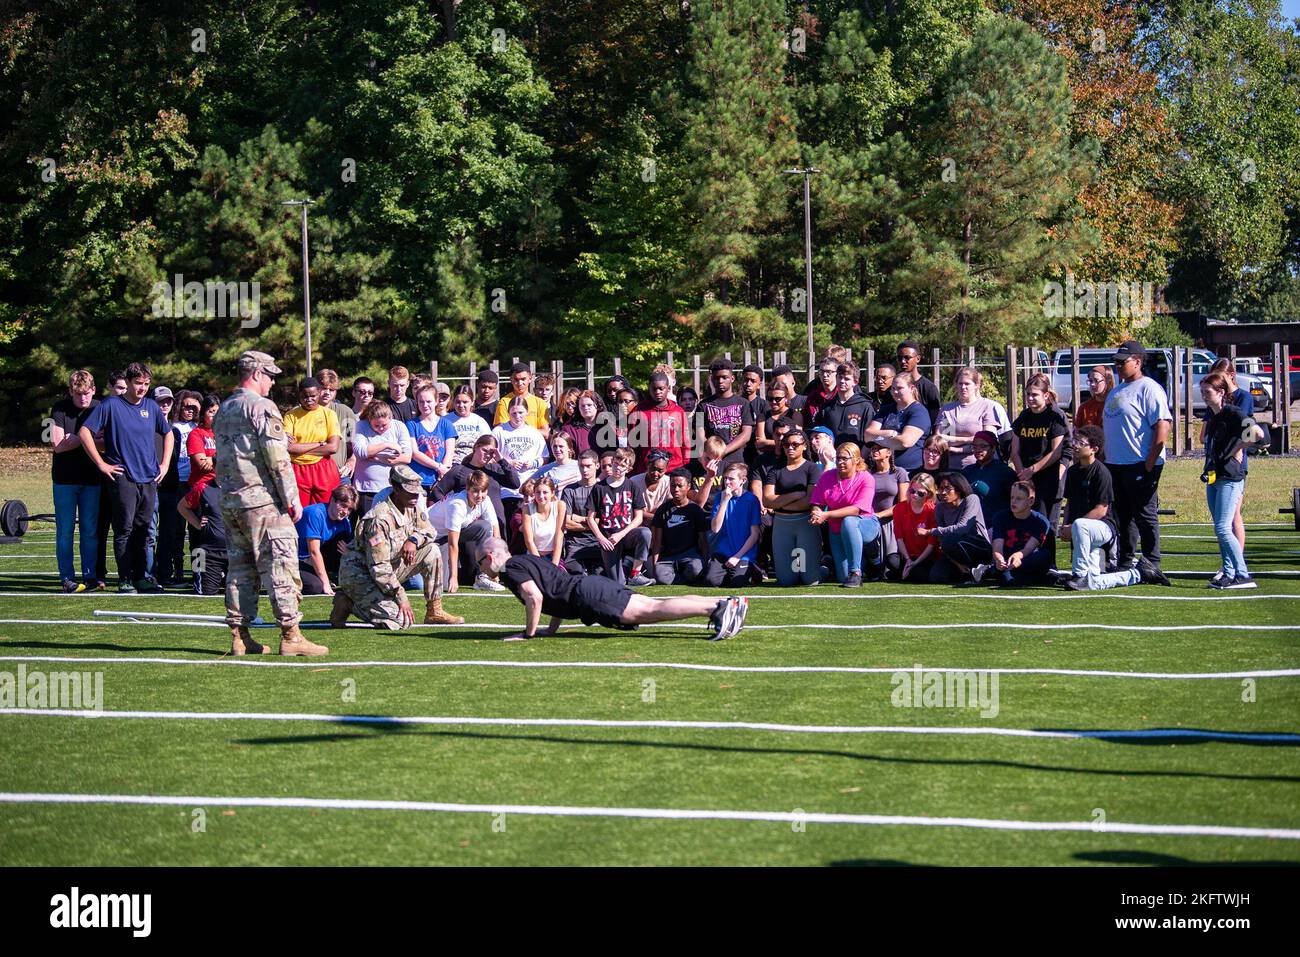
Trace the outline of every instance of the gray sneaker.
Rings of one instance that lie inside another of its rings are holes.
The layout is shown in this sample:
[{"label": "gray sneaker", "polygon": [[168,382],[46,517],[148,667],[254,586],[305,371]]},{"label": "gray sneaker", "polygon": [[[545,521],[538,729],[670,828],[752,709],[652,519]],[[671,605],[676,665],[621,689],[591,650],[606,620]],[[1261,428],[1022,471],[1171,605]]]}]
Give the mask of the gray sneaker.
[{"label": "gray sneaker", "polygon": [[499,593],[507,590],[503,585],[489,577],[487,574],[481,572],[477,575],[473,588],[478,591]]},{"label": "gray sneaker", "polygon": [[627,579],[627,585],[634,587],[645,587],[657,584],[655,580],[648,577],[643,574],[640,574]]},{"label": "gray sneaker", "polygon": [[710,639],[715,641],[724,640],[732,637],[739,632],[747,615],[748,603],[747,597],[741,596],[733,596],[728,598],[726,608],[723,613],[720,630]]},{"label": "gray sneaker", "polygon": [[1238,575],[1229,582],[1225,582],[1221,587],[1226,590],[1253,589],[1258,587],[1256,581],[1248,574],[1244,575]]}]

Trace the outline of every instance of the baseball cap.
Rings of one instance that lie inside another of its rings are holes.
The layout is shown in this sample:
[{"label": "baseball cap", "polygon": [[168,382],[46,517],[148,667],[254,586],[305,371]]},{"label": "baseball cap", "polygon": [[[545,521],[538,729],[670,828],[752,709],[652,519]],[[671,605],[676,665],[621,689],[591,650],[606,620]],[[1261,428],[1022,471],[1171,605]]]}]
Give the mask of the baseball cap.
[{"label": "baseball cap", "polygon": [[1134,340],[1130,340],[1121,344],[1116,351],[1115,358],[1118,361],[1132,357],[1145,358],[1146,352],[1141,344]]},{"label": "baseball cap", "polygon": [[444,382],[439,382],[435,384],[435,392],[439,395],[450,396],[451,392],[449,385]]},{"label": "baseball cap", "polygon": [[810,430],[809,435],[820,433],[827,435],[833,440],[835,437],[835,433],[830,428],[823,426],[817,426]]},{"label": "baseball cap", "polygon": [[406,465],[395,465],[390,470],[390,484],[395,488],[399,488],[412,493],[420,493],[422,486],[421,479],[417,473]]},{"label": "baseball cap", "polygon": [[237,361],[240,372],[251,373],[260,368],[273,375],[281,375],[282,371],[276,364],[271,355],[263,352],[252,350],[247,350],[240,355]]},{"label": "baseball cap", "polygon": [[153,389],[153,398],[155,402],[165,399],[175,399],[172,390],[165,386],[158,386]]}]

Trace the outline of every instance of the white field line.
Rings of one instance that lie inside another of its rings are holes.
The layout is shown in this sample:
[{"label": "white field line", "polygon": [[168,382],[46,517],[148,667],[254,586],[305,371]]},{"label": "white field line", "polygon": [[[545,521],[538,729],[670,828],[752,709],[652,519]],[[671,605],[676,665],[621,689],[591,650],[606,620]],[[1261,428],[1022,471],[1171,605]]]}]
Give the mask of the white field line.
[{"label": "white field line", "polygon": [[[456,668],[460,667],[673,670],[730,673],[781,674],[895,674],[916,671],[912,665],[894,667],[816,666],[744,666],[670,662],[581,661],[547,662],[496,660],[394,661],[384,660],[337,661],[284,659],[258,656],[187,659],[159,657],[113,657],[13,655],[0,657],[0,662],[27,662],[96,664],[220,665],[322,669],[332,667]],[[1004,675],[1040,675],[1169,680],[1184,680],[1300,677],[1300,668],[1219,672],[1140,672],[1052,668],[985,668],[920,666],[921,673],[965,673],[976,672]]]},{"label": "white field line", "polygon": [[88,719],[251,721],[386,726],[441,726],[554,727],[687,730],[756,731],[795,734],[863,735],[880,734],[983,736],[1029,738],[1108,740],[1155,739],[1163,740],[1184,738],[1230,742],[1271,742],[1300,744],[1300,734],[1276,732],[1234,732],[1172,728],[1112,730],[1048,730],[968,726],[862,726],[806,725],[764,722],[502,717],[457,716],[407,716],[256,712],[209,712],[32,708],[0,708],[0,716],[62,717]]},{"label": "white field line", "polygon": [[489,814],[514,814],[526,816],[680,820],[718,820],[794,824],[837,824],[867,826],[949,827],[1014,831],[1053,831],[1300,840],[1300,829],[1213,825],[1075,821],[1049,821],[794,811],[492,804],[330,798],[189,795],[141,795],[66,793],[0,792],[0,803],[86,805],[93,804],[196,807],[249,807]]},{"label": "white field line", "polygon": [[[1112,599],[1134,601],[1181,601],[1204,602],[1278,600],[1300,600],[1300,593],[1204,594],[1200,595],[1156,594],[1133,594],[1117,589],[1096,592],[1078,593],[1049,592],[1024,594],[972,591],[944,593],[914,592],[845,594],[841,593],[747,594],[749,600],[850,600],[923,599],[1022,601],[1067,601]],[[0,598],[36,597],[70,599],[198,599],[210,601],[224,600],[224,595],[197,595],[187,592],[170,592],[158,594],[121,594],[109,591],[65,594],[57,592],[14,592],[0,591]],[[460,592],[443,598],[510,599],[514,596],[476,592]],[[325,598],[329,596],[303,596],[305,601]],[[655,598],[655,592],[641,592]],[[1204,573],[1205,580],[1209,581],[1209,573]]]},{"label": "white field line", "polygon": [[[819,623],[801,624],[745,625],[743,631],[776,631],[793,629],[839,631],[874,631],[882,629],[895,629],[919,631],[969,629],[998,629],[1040,632],[1061,631],[1167,632],[1176,631],[1252,631],[1285,632],[1300,631],[1300,624],[1228,624],[1163,625],[1157,626],[1100,624],[1088,622],[1045,624],[1017,622],[926,623],[881,623],[863,624],[835,624]],[[146,626],[172,626],[225,628],[223,621],[207,620],[71,619],[42,619],[0,618],[0,624],[65,624],[115,626],[121,625]],[[403,631],[419,631],[429,628],[446,631],[519,629],[519,623],[468,623],[460,625],[412,625]],[[646,625],[647,629],[702,630],[708,627],[702,623],[665,622]],[[563,631],[587,630],[588,626],[578,624],[562,625]],[[301,628],[328,628],[328,623],[304,622]],[[373,630],[371,626],[358,622],[351,622],[347,627]],[[264,623],[260,628],[275,628],[273,623]]]}]

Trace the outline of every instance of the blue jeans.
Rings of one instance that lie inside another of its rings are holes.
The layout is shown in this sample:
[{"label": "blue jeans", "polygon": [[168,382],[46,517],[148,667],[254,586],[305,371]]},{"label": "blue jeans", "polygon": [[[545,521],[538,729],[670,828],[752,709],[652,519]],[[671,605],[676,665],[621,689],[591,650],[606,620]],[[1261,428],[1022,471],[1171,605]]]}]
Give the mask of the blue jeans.
[{"label": "blue jeans", "polygon": [[1248,572],[1242,549],[1232,530],[1232,524],[1236,509],[1244,490],[1244,480],[1226,481],[1220,480],[1206,486],[1207,500],[1220,550],[1223,563],[1222,574],[1229,577],[1246,576]]},{"label": "blue jeans", "polygon": [[831,549],[838,582],[843,583],[849,575],[854,573],[861,574],[863,550],[864,544],[870,544],[879,537],[881,530],[880,521],[873,516],[850,516],[841,520],[840,532],[830,532]]},{"label": "blue jeans", "polygon": [[80,525],[80,552],[83,582],[93,583],[96,579],[98,541],[97,532],[101,489],[100,485],[81,485],[53,484],[53,491],[56,519],[56,551],[60,580],[76,580],[73,550],[74,526]]}]

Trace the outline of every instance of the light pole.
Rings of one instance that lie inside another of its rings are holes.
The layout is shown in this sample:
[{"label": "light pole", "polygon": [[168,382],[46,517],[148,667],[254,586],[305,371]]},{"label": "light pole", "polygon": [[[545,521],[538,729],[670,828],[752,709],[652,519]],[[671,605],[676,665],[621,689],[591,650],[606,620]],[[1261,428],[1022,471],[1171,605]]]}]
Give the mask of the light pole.
[{"label": "light pole", "polygon": [[302,261],[304,311],[306,342],[306,376],[310,377],[312,372],[311,324],[309,279],[307,207],[315,201],[308,199],[283,201],[280,205],[291,206],[300,206],[302,211],[301,222]]},{"label": "light pole", "polygon": [[813,306],[812,283],[811,240],[810,175],[823,172],[817,167],[809,167],[786,169],[784,173],[803,176],[804,195],[803,199],[805,234],[805,278],[808,366],[810,381],[812,378],[815,365],[815,350],[813,328]]}]

